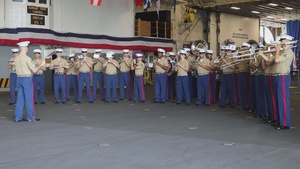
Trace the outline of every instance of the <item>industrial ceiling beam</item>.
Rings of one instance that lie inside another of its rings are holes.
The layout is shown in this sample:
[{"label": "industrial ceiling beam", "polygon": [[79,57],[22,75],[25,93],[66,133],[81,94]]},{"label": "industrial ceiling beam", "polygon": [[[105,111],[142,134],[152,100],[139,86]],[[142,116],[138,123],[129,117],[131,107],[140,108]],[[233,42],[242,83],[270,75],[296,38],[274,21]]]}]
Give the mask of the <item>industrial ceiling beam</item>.
[{"label": "industrial ceiling beam", "polygon": [[197,4],[200,6],[206,8],[218,6],[223,5],[236,4],[250,2],[260,2],[263,0],[217,0],[204,2],[201,0],[193,0],[196,1],[202,1],[202,6],[201,4]]}]

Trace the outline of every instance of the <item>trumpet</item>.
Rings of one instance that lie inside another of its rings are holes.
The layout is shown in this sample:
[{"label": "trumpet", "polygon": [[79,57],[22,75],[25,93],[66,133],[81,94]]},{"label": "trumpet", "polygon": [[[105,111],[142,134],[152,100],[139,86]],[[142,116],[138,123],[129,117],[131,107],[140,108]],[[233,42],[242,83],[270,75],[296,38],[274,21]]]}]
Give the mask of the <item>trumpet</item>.
[{"label": "trumpet", "polygon": [[274,46],[274,47],[278,45],[287,44],[285,45],[295,44],[296,42],[296,46],[299,46],[300,42],[300,41],[296,40],[295,41],[285,42],[281,43],[276,41],[271,41],[269,45],[270,46]]},{"label": "trumpet", "polygon": [[8,64],[12,66],[16,64],[15,63],[14,61],[8,61]]},{"label": "trumpet", "polygon": [[74,62],[69,61],[68,64],[69,62],[69,66],[71,69],[74,65]]},{"label": "trumpet", "polygon": [[239,62],[247,60],[256,59],[256,56],[248,58],[246,58],[233,61],[228,63],[229,64],[222,65],[221,64],[220,69],[224,69],[228,68],[232,66],[234,66],[238,64],[239,64]]}]

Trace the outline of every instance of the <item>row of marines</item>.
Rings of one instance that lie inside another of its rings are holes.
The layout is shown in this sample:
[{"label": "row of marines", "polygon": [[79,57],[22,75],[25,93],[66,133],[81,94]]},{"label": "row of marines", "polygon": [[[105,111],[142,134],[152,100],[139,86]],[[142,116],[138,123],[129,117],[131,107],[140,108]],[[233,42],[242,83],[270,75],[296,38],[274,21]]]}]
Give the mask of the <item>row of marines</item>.
[{"label": "row of marines", "polygon": [[[157,49],[158,57],[154,60],[155,80],[155,98],[154,103],[166,103],[168,96],[173,97],[177,91],[177,100],[175,105],[179,105],[185,100],[188,105],[192,103],[193,95],[196,91],[197,98],[196,105],[199,106],[203,104],[207,106],[216,102],[216,98],[219,98],[219,89],[216,85],[219,79],[221,80],[220,106],[224,108],[228,97],[231,107],[235,107],[239,104],[241,108],[254,112],[260,117],[265,117],[271,123],[275,124],[278,129],[289,129],[290,123],[289,86],[290,82],[289,69],[293,56],[293,51],[284,43],[293,39],[286,34],[279,39],[284,50],[280,51],[280,44],[276,48],[275,56],[271,56],[260,51],[255,57],[235,57],[236,45],[221,46],[221,55],[214,59],[212,50],[199,49],[196,57],[192,55],[189,48],[179,51],[179,59],[176,58],[175,53],[169,51],[169,57],[166,57],[164,49]],[[82,91],[85,82],[87,92],[88,100],[91,104],[96,97],[96,88],[90,89],[90,70],[93,69],[93,86],[97,86],[98,81],[100,84],[100,97],[108,103],[110,100],[110,90],[112,87],[112,101],[117,102],[116,94],[117,76],[118,68],[120,71],[120,100],[124,100],[124,90],[126,89],[127,98],[131,101],[130,86],[130,69],[135,69],[135,78],[134,87],[135,95],[133,101],[138,101],[138,96],[141,102],[145,101],[143,77],[143,71],[145,66],[142,61],[142,54],[138,54],[137,61],[129,58],[129,50],[123,50],[123,58],[121,62],[116,61],[112,52],[107,53],[107,60],[101,56],[101,50],[96,50],[95,55],[91,58],[86,56],[87,50],[82,48],[82,57],[76,61],[74,55],[71,55],[67,61],[61,58],[62,49],[56,49],[57,58],[52,61],[50,65],[50,69],[54,69],[54,81],[55,103],[64,102],[70,99],[70,86],[72,85],[74,89],[74,95],[78,103],[82,103]],[[35,91],[34,103],[37,103],[37,89],[39,86],[41,93],[41,104],[45,103],[43,91],[43,82],[38,78],[46,68],[43,66],[33,74],[34,83]],[[34,50],[36,58],[33,62],[37,66],[42,63],[40,58],[41,50]],[[242,51],[246,51],[250,49],[251,45],[245,42],[241,47]],[[197,88],[193,91],[192,80],[196,72]],[[106,96],[104,99],[104,73],[105,69]],[[67,82],[65,91],[64,69],[66,69]],[[62,98],[60,101],[58,92],[59,88],[62,90]],[[220,78],[216,78],[216,72],[221,72]],[[17,55],[17,51],[14,48],[13,53]],[[177,90],[175,86],[175,81],[177,81]],[[12,93],[12,105],[14,102]],[[79,81],[77,90],[77,79]],[[9,68],[14,67],[9,64]]]}]

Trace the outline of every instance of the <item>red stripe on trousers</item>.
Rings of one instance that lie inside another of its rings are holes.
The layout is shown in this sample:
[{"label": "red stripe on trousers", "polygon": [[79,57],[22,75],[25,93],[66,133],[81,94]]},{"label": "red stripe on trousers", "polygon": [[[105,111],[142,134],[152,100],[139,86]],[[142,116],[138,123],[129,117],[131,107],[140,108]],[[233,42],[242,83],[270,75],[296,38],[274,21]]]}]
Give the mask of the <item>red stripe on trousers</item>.
[{"label": "red stripe on trousers", "polygon": [[284,117],[284,126],[286,126],[286,113],[287,115],[286,108],[286,97],[285,84],[285,80],[284,82],[285,76],[282,76],[282,86],[283,98],[283,102],[284,110],[283,111],[284,115],[283,113]]},{"label": "red stripe on trousers", "polygon": [[272,104],[273,110],[274,120],[277,120],[277,111],[275,99],[273,89],[272,80],[272,76],[269,77],[269,81],[270,87],[269,85],[272,102]]}]

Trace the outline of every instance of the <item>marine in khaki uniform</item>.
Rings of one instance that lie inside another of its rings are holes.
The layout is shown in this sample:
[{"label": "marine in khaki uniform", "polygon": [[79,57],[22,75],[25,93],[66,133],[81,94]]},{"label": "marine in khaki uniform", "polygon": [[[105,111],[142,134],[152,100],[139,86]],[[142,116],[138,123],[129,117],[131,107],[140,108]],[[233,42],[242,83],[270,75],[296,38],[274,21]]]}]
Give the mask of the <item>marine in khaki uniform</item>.
[{"label": "marine in khaki uniform", "polygon": [[262,66],[262,59],[263,59],[261,55],[257,55],[251,62],[250,67],[251,71],[255,71],[254,75],[255,77],[255,89],[256,113],[258,117],[262,117],[265,118],[266,116],[266,104],[265,106],[266,98],[266,93],[264,87],[265,87],[264,82],[264,72]]},{"label": "marine in khaki uniform", "polygon": [[126,98],[129,100],[131,100],[130,79],[131,79],[130,74],[131,64],[132,60],[130,59],[129,54],[130,51],[128,49],[124,49],[123,52],[123,58],[119,64],[120,64],[119,82],[120,88],[120,100],[124,100],[124,94],[125,96],[124,90],[126,90]]},{"label": "marine in khaki uniform", "polygon": [[220,56],[217,57],[214,62],[214,68],[216,76],[216,94],[215,92],[216,97],[216,101],[219,101],[220,97],[221,80],[221,70],[220,68],[222,57],[223,59],[226,54],[225,50],[225,46],[223,45],[221,46],[220,47]]},{"label": "marine in khaki uniform", "polygon": [[189,106],[191,102],[190,97],[188,82],[188,75],[189,67],[189,63],[186,59],[186,55],[187,55],[185,50],[180,50],[180,60],[175,66],[175,71],[177,71],[177,103],[176,101],[175,105],[183,104],[182,103],[185,95],[187,105],[188,104]]},{"label": "marine in khaki uniform", "polygon": [[83,48],[81,51],[82,55],[80,55],[80,59],[78,59],[76,63],[76,67],[79,71],[78,88],[78,96],[77,103],[81,103],[82,101],[82,96],[84,85],[85,83],[86,88],[86,92],[88,100],[89,103],[93,103],[93,100],[91,88],[90,72],[93,65],[93,62],[91,58],[87,56],[87,49]]},{"label": "marine in khaki uniform", "polygon": [[145,97],[143,77],[144,70],[145,66],[143,62],[142,63],[143,54],[139,53],[136,54],[137,58],[135,61],[135,58],[131,64],[132,71],[133,70],[135,70],[134,85],[134,98],[133,102],[138,102],[140,98],[140,100],[142,103],[145,102]]},{"label": "marine in khaki uniform", "polygon": [[203,95],[204,97],[206,107],[210,105],[210,96],[211,98],[209,87],[209,83],[210,79],[209,78],[210,62],[205,56],[206,50],[204,49],[199,49],[198,52],[198,58],[196,61],[195,68],[197,71],[197,99],[196,106],[198,106],[202,105],[203,99]]},{"label": "marine in khaki uniform", "polygon": [[215,69],[216,71],[215,64],[215,58],[213,56],[214,51],[212,50],[207,50],[206,53],[206,58],[210,61],[209,64],[210,68],[209,73],[209,86],[210,100],[210,104],[214,104],[216,102],[216,98],[215,91],[216,82]]},{"label": "marine in khaki uniform", "polygon": [[[248,95],[249,77],[249,60],[243,60],[239,62],[238,66],[239,76],[239,80],[240,102],[241,108],[242,110],[246,110],[249,109],[249,100]],[[242,50],[244,53],[242,54],[248,54],[250,53],[249,50],[251,46],[249,43],[245,42],[244,41],[241,47],[241,52]],[[244,56],[242,59],[246,59]],[[243,51],[248,51],[246,52]]]},{"label": "marine in khaki uniform", "polygon": [[[45,104],[46,102],[44,91],[45,89],[45,82],[44,73],[42,72],[46,71],[46,66],[42,66],[37,72],[33,74],[34,92],[34,103],[37,104],[38,102],[38,88],[40,92],[40,98],[41,104]],[[33,52],[35,57],[35,61],[34,59],[33,62],[38,68],[40,66],[43,60],[41,59],[41,55],[42,51],[39,49],[34,49]]]},{"label": "marine in khaki uniform", "polygon": [[264,70],[265,76],[265,83],[266,99],[266,103],[268,122],[272,124],[272,125],[275,124],[276,126],[278,117],[277,110],[276,95],[276,90],[274,89],[275,79],[276,78],[272,78],[277,74],[275,74],[276,66],[274,57],[272,53],[268,53],[260,55],[264,58],[262,61],[262,66]]},{"label": "marine in khaki uniform", "polygon": [[15,65],[17,77],[17,85],[18,93],[16,106],[15,113],[15,122],[20,122],[24,121],[23,118],[23,112],[24,104],[26,104],[27,117],[27,121],[30,122],[37,121],[40,119],[36,119],[33,101],[33,95],[32,97],[33,89],[31,75],[33,71],[33,73],[37,72],[39,69],[45,65],[45,61],[42,61],[41,65],[37,66],[33,63],[31,58],[27,56],[29,40],[24,42],[17,43],[20,47],[20,53],[15,59]]},{"label": "marine in khaki uniform", "polygon": [[[62,49],[56,49],[56,54],[57,58],[53,60],[52,61],[49,68],[50,70],[54,70],[54,79],[53,77],[54,83],[54,88],[55,100],[55,104],[57,104],[62,101],[63,105],[66,101],[65,96],[65,80],[64,69],[69,67],[69,65],[66,60],[61,57],[62,55]],[[61,91],[61,98],[60,100],[59,93],[59,88]]]},{"label": "marine in khaki uniform", "polygon": [[93,63],[94,61],[93,70],[93,80],[92,78],[93,84],[93,100],[97,99],[96,98],[96,94],[98,82],[99,82],[100,90],[100,96],[101,100],[105,100],[104,83],[104,69],[103,65],[105,61],[105,60],[101,55],[101,49],[97,49],[96,48],[95,53],[93,56]]},{"label": "marine in khaki uniform", "polygon": [[188,80],[189,91],[190,97],[191,102],[196,96],[196,90],[197,86],[196,83],[197,83],[195,78],[194,78],[196,74],[196,70],[194,68],[194,63],[196,59],[196,57],[195,56],[191,54],[190,48],[184,48],[184,49],[186,52],[186,58],[189,63]]},{"label": "marine in khaki uniform", "polygon": [[117,86],[117,70],[120,66],[118,62],[114,59],[115,55],[115,53],[113,52],[108,52],[106,55],[107,59],[102,66],[106,68],[105,83],[106,81],[106,103],[109,103],[111,99],[111,88],[112,90],[112,101],[115,103],[117,103],[117,94],[116,90]]},{"label": "marine in khaki uniform", "polygon": [[14,62],[16,57],[19,53],[19,49],[13,48],[15,49],[11,49],[13,56],[13,57],[9,59],[8,63],[7,68],[11,70],[10,77],[10,92],[11,100],[9,104],[10,105],[11,105],[15,104],[16,100],[15,93],[16,93],[16,89],[17,77],[15,66],[15,62]]},{"label": "marine in khaki uniform", "polygon": [[221,70],[222,68],[221,87],[221,92],[220,107],[225,107],[226,103],[226,97],[229,96],[230,102],[231,107],[235,107],[235,103],[233,87],[232,88],[234,81],[234,72],[235,66],[231,63],[233,63],[234,59],[232,59],[232,50],[233,52],[236,48],[236,46],[234,45],[230,45],[225,47],[226,54],[222,59],[220,65]]},{"label": "marine in khaki uniform", "polygon": [[[276,65],[275,74],[276,72],[275,81],[275,86],[276,90],[278,107],[279,121],[279,125],[276,129],[280,130],[283,129],[289,129],[290,127],[290,99],[289,101],[290,94],[290,90],[289,90],[291,78],[290,77],[290,66],[294,57],[294,54],[290,47],[290,45],[285,43],[287,43],[294,39],[293,38],[292,36],[287,35],[283,35],[280,37],[281,45],[276,45],[276,49],[275,60]],[[283,48],[282,52],[280,52],[281,47]]]},{"label": "marine in khaki uniform", "polygon": [[167,86],[168,92],[168,98],[176,98],[176,89],[175,80],[176,76],[175,69],[176,60],[175,57],[176,57],[174,52],[169,52],[169,57],[167,57],[168,63],[169,61],[170,68],[168,72],[167,73],[168,78],[167,76],[168,84],[167,82],[168,88]]},{"label": "marine in khaki uniform", "polygon": [[73,92],[75,100],[76,102],[78,99],[78,79],[77,81],[78,70],[75,65],[76,61],[75,60],[75,54],[73,53],[71,53],[68,58],[69,69],[68,67],[66,70],[66,100],[69,101],[70,99],[70,91],[71,87],[73,88]]},{"label": "marine in khaki uniform", "polygon": [[158,54],[158,58],[154,61],[155,77],[155,99],[154,103],[165,103],[167,99],[166,96],[166,76],[166,72],[167,72],[169,68],[169,64],[167,60],[164,56],[165,54],[165,50],[160,48],[158,50],[157,48]]}]

